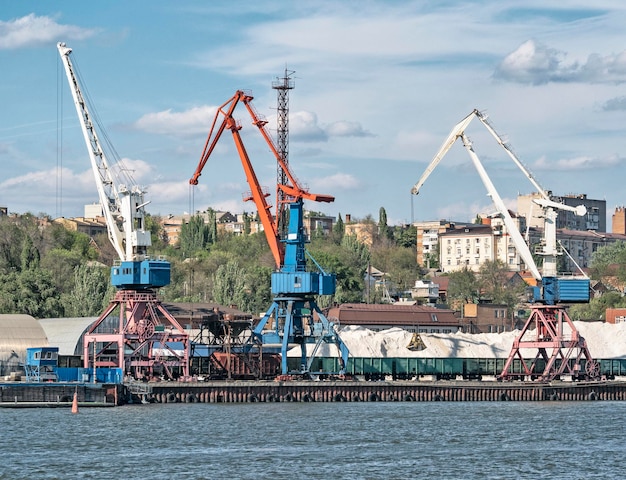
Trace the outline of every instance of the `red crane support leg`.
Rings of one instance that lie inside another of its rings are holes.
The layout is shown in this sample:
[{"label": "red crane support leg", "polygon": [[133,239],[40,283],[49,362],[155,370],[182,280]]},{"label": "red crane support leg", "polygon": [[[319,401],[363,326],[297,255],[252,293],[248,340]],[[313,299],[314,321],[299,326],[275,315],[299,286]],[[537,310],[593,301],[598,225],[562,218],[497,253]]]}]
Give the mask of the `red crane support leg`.
[{"label": "red crane support leg", "polygon": [[532,307],[531,314],[519,335],[515,340],[499,379],[503,380],[524,379],[547,381],[551,381],[558,378],[562,375],[570,375],[574,379],[592,379],[598,376],[597,363],[593,360],[587,347],[585,339],[581,336],[563,306],[553,305],[537,305]]}]

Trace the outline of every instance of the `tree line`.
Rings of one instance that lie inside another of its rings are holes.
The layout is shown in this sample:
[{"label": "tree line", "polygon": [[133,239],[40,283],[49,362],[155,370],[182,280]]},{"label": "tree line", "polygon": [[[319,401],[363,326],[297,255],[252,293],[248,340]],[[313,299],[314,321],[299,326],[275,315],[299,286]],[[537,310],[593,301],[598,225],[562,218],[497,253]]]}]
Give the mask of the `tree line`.
[{"label": "tree line", "polygon": [[[110,284],[110,268],[117,255],[105,234],[91,238],[85,234],[69,230],[44,215],[26,214],[0,218],[0,313],[20,313],[42,318],[99,316],[115,293]],[[244,235],[227,233],[218,228],[215,213],[209,209],[206,222],[200,215],[193,216],[181,229],[178,245],[169,245],[159,216],[147,216],[146,225],[152,235],[151,255],[165,255],[171,264],[171,283],[158,292],[164,302],[208,302],[236,308],[257,316],[271,305],[270,277],[276,266],[263,233],[250,233],[250,223],[255,217],[245,213]],[[408,291],[418,279],[424,278],[430,271],[416,263],[416,231],[414,226],[388,226],[385,209],[380,208],[378,222],[371,215],[359,220],[372,243],[365,244],[345,232],[345,226],[340,213],[330,233],[319,230],[311,232],[308,250],[325,272],[336,274],[337,294],[318,298],[321,308],[342,303],[380,303],[386,301],[382,289],[368,288],[365,277],[370,265],[386,273],[385,283],[399,294]],[[460,309],[463,303],[483,301],[506,305],[511,316],[524,302],[524,285],[508,281],[507,265],[497,261],[485,263],[477,274],[467,269],[449,274],[448,299],[450,307]],[[592,259],[591,275],[595,279],[612,278],[623,284],[626,280],[626,244],[618,242],[598,249]],[[592,299],[590,304],[571,306],[570,313],[573,319],[601,320],[607,307],[626,307],[623,292],[614,291]]]},{"label": "tree line", "polygon": [[[115,292],[110,283],[110,268],[117,256],[105,233],[92,238],[85,234],[70,230],[45,215],[36,216],[29,214],[0,217],[0,313],[18,313],[44,318],[97,316],[105,309]],[[171,283],[158,291],[163,302],[209,302],[236,307],[257,316],[271,305],[270,278],[275,268],[274,261],[263,233],[249,233],[253,215],[244,215],[248,220],[245,235],[236,235],[218,230],[214,212],[208,210],[207,222],[198,214],[182,225],[178,245],[169,245],[159,217],[147,215],[146,224],[152,235],[151,255],[165,255],[171,265]],[[419,274],[415,259],[415,229],[411,227],[387,227],[385,214],[377,224],[370,216],[363,221],[371,233],[372,245],[367,247],[345,233],[341,214],[329,236],[320,231],[312,232],[308,249],[322,269],[337,276],[337,291],[333,298],[320,298],[319,305],[326,306],[335,303],[364,301],[365,275],[369,265],[375,264],[377,268],[390,272],[390,278],[396,285],[411,286]],[[381,298],[372,297],[371,302]]]}]

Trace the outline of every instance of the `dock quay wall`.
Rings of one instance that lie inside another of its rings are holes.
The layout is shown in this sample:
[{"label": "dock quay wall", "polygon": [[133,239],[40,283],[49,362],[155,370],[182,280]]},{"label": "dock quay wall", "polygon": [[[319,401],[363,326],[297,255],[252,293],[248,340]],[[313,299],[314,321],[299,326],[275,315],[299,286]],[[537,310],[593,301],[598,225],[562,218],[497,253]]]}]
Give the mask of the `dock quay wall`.
[{"label": "dock quay wall", "polygon": [[265,402],[376,402],[412,401],[419,402],[444,401],[453,402],[492,401],[626,401],[626,382],[620,381],[590,382],[554,382],[548,383],[526,382],[434,381],[383,381],[375,382],[341,381],[214,381],[199,383],[164,382],[135,385],[123,384],[29,383],[0,383],[0,407],[70,407],[76,391],[80,406],[102,407],[122,405],[128,403],[242,403]]},{"label": "dock quay wall", "polygon": [[425,382],[398,381],[364,382],[334,381],[315,382],[311,381],[287,381],[283,382],[263,381],[216,381],[204,383],[189,384],[170,382],[152,384],[149,392],[142,394],[141,400],[159,403],[232,403],[259,402],[339,402],[442,401],[466,402],[471,401],[561,401],[626,400],[626,382],[553,382],[549,384],[532,382]]},{"label": "dock quay wall", "polygon": [[80,406],[113,406],[120,405],[126,401],[125,387],[120,384],[76,383],[44,382],[36,383],[9,382],[0,384],[0,407],[25,407],[29,406],[54,407],[71,406],[75,392]]}]

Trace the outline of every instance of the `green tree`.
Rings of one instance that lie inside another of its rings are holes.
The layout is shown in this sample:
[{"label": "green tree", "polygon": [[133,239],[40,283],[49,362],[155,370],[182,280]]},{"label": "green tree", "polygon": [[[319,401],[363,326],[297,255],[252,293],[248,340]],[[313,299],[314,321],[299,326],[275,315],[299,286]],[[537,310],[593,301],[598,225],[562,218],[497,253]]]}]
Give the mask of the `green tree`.
[{"label": "green tree", "polygon": [[168,239],[167,238],[167,234],[163,226],[162,217],[145,214],[145,229],[151,233],[151,244],[152,242],[151,251],[152,253],[164,250],[167,246]]},{"label": "green tree", "polygon": [[378,234],[380,239],[388,239],[391,237],[389,228],[387,224],[387,216],[386,211],[383,206],[379,210]]},{"label": "green tree", "polygon": [[210,207],[207,211],[208,215],[208,235],[207,242],[210,244],[216,244],[218,236],[217,223],[217,218],[215,210]]},{"label": "green tree", "polygon": [[394,236],[395,242],[398,246],[406,248],[410,248],[415,249],[417,245],[417,229],[413,224],[408,226],[398,227],[394,230]]},{"label": "green tree", "polygon": [[[337,303],[351,303],[363,301],[365,286],[364,279],[367,266],[370,260],[370,253],[367,247],[359,242],[354,235],[345,235],[339,248],[334,243],[320,240],[312,242],[309,251],[313,257],[326,273],[336,274],[336,292],[333,300]],[[317,302],[323,307],[329,306],[331,301],[330,297],[320,297]]]},{"label": "green tree", "polygon": [[22,247],[21,258],[21,269],[22,271],[38,269],[40,262],[40,256],[39,251],[34,245],[30,237],[26,236],[23,241]]},{"label": "green tree", "polygon": [[22,252],[24,239],[26,236],[24,229],[20,226],[19,222],[14,222],[7,217],[0,217],[0,269],[6,271],[20,271],[22,264],[22,260],[21,256]]},{"label": "green tree", "polygon": [[27,314],[37,318],[52,318],[61,317],[63,312],[59,297],[59,293],[55,287],[48,272],[40,269],[32,269],[21,272],[11,272],[7,274],[0,275],[0,305],[3,313],[10,313]]},{"label": "green tree", "polygon": [[183,256],[188,258],[196,255],[200,252],[206,249],[209,235],[209,229],[201,215],[195,215],[190,218],[188,223],[184,223],[181,227],[180,236],[180,248],[183,253]]},{"label": "green tree", "polygon": [[244,293],[240,302],[242,310],[257,315],[265,311],[270,307],[272,300],[271,290],[270,286],[272,269],[264,266],[255,266],[246,270]]},{"label": "green tree", "polygon": [[249,215],[245,212],[243,214],[244,234],[246,236],[250,235],[251,231],[251,220]]},{"label": "green tree", "polygon": [[[591,274],[594,279],[600,279],[604,276],[615,275],[622,281],[626,281],[626,242],[619,241],[599,248],[592,254],[591,263]],[[613,269],[614,264],[617,268]]]},{"label": "green tree", "polygon": [[82,264],[74,268],[74,287],[70,293],[62,295],[61,299],[64,309],[66,315],[72,317],[86,317],[99,315],[108,304],[114,292],[114,287],[110,284],[109,271],[107,268]]},{"label": "green tree", "polygon": [[505,264],[499,260],[492,261],[486,260],[480,267],[478,277],[479,286],[482,297],[490,299],[494,303],[500,303],[503,297],[507,287],[508,277],[508,272]]},{"label": "green tree", "polygon": [[41,267],[49,272],[56,287],[60,293],[68,293],[74,287],[74,270],[77,266],[88,262],[94,260],[99,257],[99,252],[95,244],[86,234],[74,231],[66,230],[62,227],[60,228],[66,232],[61,232],[58,226],[53,226],[52,238],[55,240],[50,243],[48,250],[43,256],[41,262]]},{"label": "green tree", "polygon": [[74,271],[78,266],[89,261],[83,257],[77,252],[73,250],[68,250],[56,248],[49,251],[41,261],[41,267],[49,273],[54,284],[60,293],[69,293],[74,286]]},{"label": "green tree", "polygon": [[437,243],[429,252],[424,254],[424,267],[430,269],[440,269],[439,260],[439,246]]},{"label": "green tree", "polygon": [[606,319],[605,316],[607,308],[626,308],[626,297],[623,297],[621,293],[617,292],[607,292],[600,297],[591,299],[588,304],[576,304],[569,308],[569,315],[572,320],[601,321]]},{"label": "green tree", "polygon": [[466,303],[473,303],[478,297],[478,293],[480,286],[476,273],[466,267],[460,270],[449,273],[449,281],[447,294],[449,302],[457,308]]},{"label": "green tree", "polygon": [[419,266],[417,265],[415,251],[413,248],[408,248],[396,246],[391,243],[380,243],[372,246],[370,250],[371,265],[375,267],[387,274],[387,279],[390,293],[394,295],[398,291],[404,291],[412,287],[421,274]]},{"label": "green tree", "polygon": [[213,296],[217,303],[224,305],[235,305],[240,306],[245,296],[245,271],[239,265],[237,261],[230,261],[226,264],[220,266],[214,274],[213,283]]},{"label": "green tree", "polygon": [[521,283],[517,284],[509,282],[509,273],[506,264],[499,260],[494,261],[487,261],[481,265],[478,277],[482,297],[490,299],[494,304],[502,304],[507,306],[507,315],[512,316],[525,291],[525,284]]},{"label": "green tree", "polygon": [[337,220],[333,226],[332,235],[332,239],[335,243],[340,244],[342,240],[345,233],[345,225],[342,218],[339,212]]}]

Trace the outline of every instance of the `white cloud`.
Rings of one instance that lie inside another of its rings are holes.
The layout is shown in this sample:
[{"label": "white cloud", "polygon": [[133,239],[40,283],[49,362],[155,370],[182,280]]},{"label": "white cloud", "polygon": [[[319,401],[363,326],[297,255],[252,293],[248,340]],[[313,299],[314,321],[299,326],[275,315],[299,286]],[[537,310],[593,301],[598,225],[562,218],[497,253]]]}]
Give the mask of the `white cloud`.
[{"label": "white cloud", "polygon": [[14,49],[44,45],[62,39],[66,39],[70,40],[87,38],[94,35],[97,31],[96,29],[88,29],[70,25],[59,24],[53,19],[47,16],[36,16],[33,12],[29,15],[9,21],[0,21],[0,49]]},{"label": "white cloud", "polygon": [[361,188],[363,184],[358,178],[353,175],[345,173],[336,173],[336,174],[321,178],[314,179],[310,182],[312,186],[311,191],[318,193],[327,193],[331,191],[338,190],[347,191]]},{"label": "white cloud", "polygon": [[[144,181],[153,173],[153,166],[145,161],[135,159],[123,158],[111,166],[113,177],[119,177],[121,183],[133,184],[137,182]],[[130,177],[127,179],[124,177]]]},{"label": "white cloud", "polygon": [[212,120],[214,119],[217,108],[213,106],[198,106],[182,112],[174,112],[170,109],[158,112],[145,114],[133,124],[134,128],[151,133],[185,137],[200,134],[206,134],[209,130]]},{"label": "white cloud", "polygon": [[289,131],[290,135],[293,139],[305,142],[324,142],[328,140],[328,136],[322,127],[319,126],[317,116],[315,113],[306,111],[301,111],[289,115]]},{"label": "white cloud", "polygon": [[540,170],[552,170],[557,171],[562,170],[566,171],[577,170],[593,170],[612,167],[624,161],[616,155],[604,157],[594,157],[582,156],[565,159],[560,159],[552,162],[544,157],[541,158],[534,164],[533,169]]},{"label": "white cloud", "polygon": [[359,122],[338,121],[328,125],[324,129],[329,137],[372,137],[374,135],[363,128]]},{"label": "white cloud", "polygon": [[549,48],[542,44],[538,44],[532,40],[528,40],[511,53],[505,57],[496,70],[494,77],[520,83],[540,84],[548,82],[560,68],[561,58],[564,54],[554,49]]},{"label": "white cloud", "polygon": [[[163,181],[161,182],[158,181],[148,184],[147,190],[150,198],[153,202],[164,203],[176,203],[187,200],[189,195],[189,183],[185,181]],[[206,188],[199,186],[195,188]]]},{"label": "white cloud", "polygon": [[626,110],[626,96],[617,97],[607,100],[602,106],[602,110],[607,111],[621,111]]},{"label": "white cloud", "polygon": [[539,85],[551,82],[560,83],[582,82],[589,83],[609,83],[620,84],[626,82],[626,51],[604,56],[596,53],[590,54],[584,63],[575,62],[565,63],[566,53],[550,48],[542,43],[532,40],[528,40],[511,53],[499,64],[494,73],[494,78],[517,83]]},{"label": "white cloud", "polygon": [[290,136],[299,141],[306,142],[325,142],[334,137],[373,137],[374,135],[363,128],[359,122],[345,121],[337,121],[324,126],[319,123],[316,113],[308,111],[302,111],[290,114],[289,126],[290,130]]},{"label": "white cloud", "polygon": [[[85,192],[89,189],[95,193],[95,187],[93,177],[91,170],[86,170],[82,172],[76,173],[66,168],[58,169],[53,169],[30,172],[16,177],[10,178],[0,183],[0,189],[6,193],[12,190],[17,192],[33,194],[48,195],[56,189],[59,178],[61,181],[64,189],[73,192]],[[37,185],[37,189],[33,189],[33,185]]]}]

